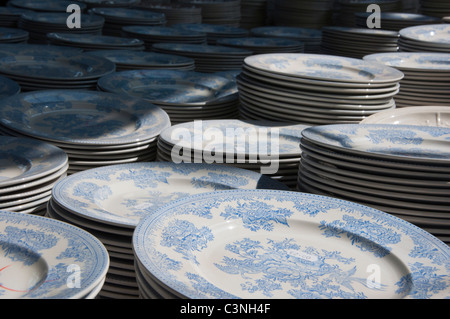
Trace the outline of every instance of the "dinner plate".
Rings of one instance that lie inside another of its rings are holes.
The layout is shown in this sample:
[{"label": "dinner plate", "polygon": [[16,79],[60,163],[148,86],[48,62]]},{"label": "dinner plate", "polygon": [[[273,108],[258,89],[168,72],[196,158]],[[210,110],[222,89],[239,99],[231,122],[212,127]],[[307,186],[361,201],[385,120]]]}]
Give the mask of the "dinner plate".
[{"label": "dinner plate", "polygon": [[340,82],[362,84],[383,84],[387,85],[399,81],[403,78],[403,74],[399,71],[395,69],[377,64],[369,63],[362,60],[342,57],[310,54],[283,54],[267,54],[251,56],[245,59],[245,64],[252,68],[272,73],[290,76],[296,79],[306,79],[319,81]]},{"label": "dinner plate", "polygon": [[32,1],[28,0],[12,0],[8,2],[8,6],[23,9],[40,12],[67,12],[67,7],[72,4],[77,4],[80,8],[81,12],[85,11],[87,6],[84,3],[75,1],[65,1],[37,0]]},{"label": "dinner plate", "polygon": [[[0,294],[1,298],[16,299],[76,299],[81,298],[96,288],[102,281],[109,267],[109,256],[101,242],[90,234],[74,226],[44,217],[10,212],[0,212],[0,226],[2,230],[2,261],[4,265],[2,269],[2,287]],[[82,280],[73,281],[74,274],[82,274]]]},{"label": "dinner plate", "polygon": [[148,141],[157,136],[161,130],[170,125],[168,116],[162,109],[143,100],[139,100],[110,93],[104,92],[73,90],[66,91],[56,90],[39,91],[24,93],[2,101],[1,116],[1,124],[20,133],[50,141],[54,141],[65,144],[100,145],[122,145],[142,141]]},{"label": "dinner plate", "polygon": [[371,115],[365,119],[361,121],[361,124],[389,124],[410,125],[427,126],[450,127],[450,108],[443,106],[419,106],[417,107],[412,107],[389,110],[382,111],[376,114]]},{"label": "dinner plate", "polygon": [[4,136],[0,136],[1,163],[0,168],[0,187],[2,188],[14,186],[23,183],[38,179],[57,171],[67,164],[68,159],[66,154],[60,149],[50,144],[32,139],[26,139]]},{"label": "dinner plate", "polygon": [[100,49],[125,49],[142,51],[145,49],[143,41],[136,38],[119,37],[115,36],[97,35],[85,35],[65,33],[48,33],[47,36],[51,44],[66,46],[71,46],[81,48],[85,51]]},{"label": "dinner plate", "polygon": [[[192,299],[221,298],[345,298],[444,298],[449,295],[446,264],[449,254],[449,247],[435,237],[411,224],[380,211],[357,204],[332,198],[295,192],[238,190],[197,195],[173,202],[156,213],[143,219],[133,235],[133,244],[136,260],[143,266],[139,269],[152,276],[167,291],[179,297]],[[374,265],[378,270],[391,275],[369,283],[367,279],[367,269]],[[415,282],[428,282],[430,285],[419,285]],[[325,280],[331,284],[325,286],[320,285]],[[430,274],[422,268],[433,269]],[[333,273],[328,272],[329,267],[334,269]],[[292,273],[308,275],[292,276]],[[440,289],[436,290],[437,279]],[[340,278],[346,278],[345,283]]]},{"label": "dinner plate", "polygon": [[6,98],[17,94],[21,91],[20,85],[16,82],[4,76],[0,76],[0,99]]},{"label": "dinner plate", "polygon": [[110,166],[75,174],[56,184],[53,190],[53,200],[56,204],[75,215],[108,225],[119,226],[127,229],[135,227],[143,216],[151,214],[158,208],[174,200],[196,193],[238,188],[263,188],[286,189],[284,185],[260,174],[235,168],[202,164],[140,163]]},{"label": "dinner plate", "polygon": [[397,52],[395,53],[390,53],[372,54],[364,57],[363,59],[367,61],[372,61],[384,64],[398,69],[403,72],[416,71],[420,72],[424,76],[428,75],[425,73],[437,74],[450,72],[450,54],[415,52]]},{"label": "dinner plate", "polygon": [[407,28],[400,30],[400,36],[408,40],[418,42],[418,44],[429,44],[435,47],[449,48],[450,44],[449,36],[450,34],[450,27],[446,24],[434,24],[432,25],[425,25],[415,26]]},{"label": "dinner plate", "polygon": [[448,128],[438,127],[399,125],[379,124],[350,124],[346,125],[328,125],[308,128],[302,131],[302,137],[311,142],[325,147],[331,149],[356,155],[362,155],[371,158],[379,158],[397,161],[424,163],[431,165],[449,166],[450,150],[450,131]]}]

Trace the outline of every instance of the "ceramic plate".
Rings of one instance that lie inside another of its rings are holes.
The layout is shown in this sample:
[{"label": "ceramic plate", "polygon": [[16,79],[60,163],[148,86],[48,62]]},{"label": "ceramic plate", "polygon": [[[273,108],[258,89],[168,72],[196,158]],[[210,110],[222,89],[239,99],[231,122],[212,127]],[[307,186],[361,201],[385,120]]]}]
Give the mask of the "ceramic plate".
[{"label": "ceramic plate", "polygon": [[1,99],[12,96],[18,94],[21,90],[20,85],[16,82],[6,77],[0,76],[0,99]]},{"label": "ceramic plate", "polygon": [[302,137],[314,144],[318,144],[324,147],[349,153],[371,157],[375,157],[393,160],[398,160],[427,163],[427,165],[436,164],[440,164],[448,166],[450,163],[450,129],[442,127],[414,126],[404,125],[377,124],[348,124],[344,125],[329,125],[314,127],[303,130]]},{"label": "ceramic plate", "polygon": [[8,99],[1,101],[1,122],[4,126],[30,136],[38,137],[43,139],[71,144],[106,145],[128,144],[153,138],[159,134],[161,130],[170,126],[168,115],[160,108],[146,101],[104,92],[73,90],[64,91],[60,90],[46,90],[20,94]]},{"label": "ceramic plate", "polygon": [[245,64],[252,68],[277,74],[286,75],[297,78],[324,81],[351,83],[363,83],[386,84],[396,82],[403,78],[403,73],[393,68],[378,64],[371,63],[362,60],[343,57],[313,54],[301,54],[289,53],[283,54],[266,54],[250,56],[245,59]]},{"label": "ceramic plate", "polygon": [[108,224],[131,228],[135,227],[141,218],[173,200],[197,193],[239,188],[265,188],[286,189],[284,185],[259,174],[235,168],[200,164],[181,164],[152,162],[110,166],[74,174],[56,184],[53,190],[53,201],[61,207],[83,217]]},{"label": "ceramic plate", "polygon": [[300,157],[299,141],[302,130],[308,127],[307,125],[285,124],[275,122],[230,120],[210,120],[208,121],[198,121],[180,124],[171,127],[163,131],[160,136],[161,140],[170,145],[176,145],[176,149],[184,150],[188,151],[193,149],[194,153],[205,151],[214,152],[216,156],[224,156],[228,154],[253,157],[267,155],[278,155],[281,157]]},{"label": "ceramic plate", "polygon": [[66,154],[60,149],[50,144],[32,139],[26,139],[4,136],[0,136],[0,188],[8,187],[33,180],[49,175],[58,170],[67,164],[68,158]]},{"label": "ceramic plate", "polygon": [[424,43],[428,43],[434,46],[442,47],[446,47],[450,46],[450,26],[446,24],[437,24],[433,25],[423,25],[415,26],[407,28],[400,30],[400,36],[410,40],[417,41]]},{"label": "ceramic plate", "polygon": [[394,53],[379,53],[366,56],[363,59],[367,61],[372,61],[384,64],[401,70],[410,71],[422,71],[420,72],[430,71],[439,73],[442,72],[450,72],[450,54],[440,53],[409,52],[398,52]]},{"label": "ceramic plate", "polygon": [[[2,265],[0,276],[1,285],[0,290],[0,298],[17,299],[77,299],[83,297],[96,287],[104,278],[109,266],[109,256],[104,246],[94,237],[88,233],[71,225],[47,218],[38,216],[7,212],[0,212],[1,243],[0,258]],[[81,278],[77,281],[72,280],[75,271],[80,271]]]},{"label": "ceramic plate", "polygon": [[361,121],[361,124],[393,124],[406,125],[429,126],[445,127],[450,128],[450,108],[445,106],[421,106],[417,107],[412,107],[381,111],[381,112],[372,115]]},{"label": "ceramic plate", "polygon": [[[449,273],[450,251],[448,246],[430,234],[415,226],[400,219],[368,207],[328,197],[292,192],[257,190],[237,190],[197,195],[173,202],[156,213],[143,219],[136,229],[133,238],[134,251],[143,271],[149,274],[164,286],[166,290],[180,297],[205,299],[236,298],[296,298],[300,299],[405,298],[421,299],[430,298],[447,298],[450,293]],[[375,271],[379,274],[377,278],[369,275]]]}]

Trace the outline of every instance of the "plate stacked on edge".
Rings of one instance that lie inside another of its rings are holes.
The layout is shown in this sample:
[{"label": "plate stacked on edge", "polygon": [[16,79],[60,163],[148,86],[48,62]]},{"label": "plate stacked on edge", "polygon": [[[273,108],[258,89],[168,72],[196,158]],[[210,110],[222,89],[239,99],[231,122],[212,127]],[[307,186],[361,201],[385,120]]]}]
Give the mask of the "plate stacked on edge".
[{"label": "plate stacked on edge", "polygon": [[450,24],[433,24],[431,25],[424,25],[405,28],[399,31],[400,36],[399,41],[399,50],[406,52],[427,52],[450,53]]},{"label": "plate stacked on edge", "polygon": [[33,43],[44,44],[48,43],[47,33],[63,33],[63,32],[87,35],[91,34],[100,35],[102,32],[105,21],[103,17],[87,14],[81,14],[80,28],[68,28],[67,21],[69,15],[68,13],[54,12],[31,12],[22,14],[18,22],[18,27],[29,32],[29,43]]},{"label": "plate stacked on edge", "polygon": [[103,285],[110,264],[108,252],[103,244],[94,236],[78,227],[45,217],[14,212],[0,211],[0,239],[1,243],[0,256],[2,263],[0,298],[5,299],[94,299]]},{"label": "plate stacked on edge", "polygon": [[156,144],[159,133],[171,125],[167,113],[160,108],[146,101],[116,94],[96,91],[72,90],[43,90],[34,92],[22,93],[0,101],[0,130],[5,134],[21,137],[30,137],[48,142],[63,149],[69,157],[69,174],[79,171],[101,166],[142,161],[152,161],[156,156]]},{"label": "plate stacked on edge", "polygon": [[98,50],[112,50],[117,49],[142,51],[146,49],[143,41],[137,38],[100,35],[85,35],[62,33],[50,33],[46,35],[50,44],[62,46],[67,46],[79,48],[85,51]]},{"label": "plate stacked on edge", "polygon": [[245,59],[242,73],[237,77],[237,81],[241,103],[240,109],[241,117],[245,119],[278,121],[313,125],[343,123],[358,123],[366,117],[382,110],[394,108],[395,104],[393,97],[399,92],[399,81],[403,78],[403,74],[396,69],[379,64],[358,59],[334,56],[310,54],[264,54],[249,57]]},{"label": "plate stacked on edge", "polygon": [[158,140],[158,153],[157,160],[178,163],[212,163],[237,167],[261,173],[285,184],[292,189],[295,188],[298,172],[298,166],[301,155],[299,141],[302,130],[309,126],[287,124],[278,122],[262,121],[220,120],[209,120],[205,121],[196,121],[175,125],[163,131]]},{"label": "plate stacked on edge", "polygon": [[5,136],[0,136],[0,210],[18,212],[39,215],[44,215],[46,206],[51,196],[51,190],[54,184],[60,179],[65,177],[68,167],[68,157],[66,153],[59,148],[48,143],[39,141],[31,138],[21,138]]},{"label": "plate stacked on edge", "polygon": [[299,190],[312,193],[337,197],[370,206],[401,218],[426,230],[450,245],[450,219],[449,215],[450,199],[450,128],[441,127],[380,124],[355,124],[353,125],[329,125],[312,127],[303,131],[301,142],[302,155],[299,172]]},{"label": "plate stacked on edge", "polygon": [[135,8],[120,8],[120,9],[108,7],[102,8],[97,7],[89,10],[94,16],[99,16],[104,18],[105,22],[103,30],[103,35],[122,36],[122,28],[126,26],[133,25],[158,26],[165,25],[166,22],[165,15],[161,13],[148,11]]},{"label": "plate stacked on edge", "polygon": [[35,48],[27,49],[25,47],[23,53],[19,55],[15,54],[13,49],[9,52],[0,50],[0,74],[9,78],[17,82],[21,87],[23,91],[27,91],[51,89],[95,89],[99,78],[115,71],[115,64],[104,58],[88,55],[83,53],[75,55],[71,54],[66,54],[64,50],[56,50],[47,54],[45,52],[35,53]]},{"label": "plate stacked on edge", "polygon": [[404,73],[404,77],[400,82],[400,92],[394,97],[397,107],[446,105],[444,106],[450,106],[450,53],[401,52],[395,53],[373,54],[364,57],[364,60],[371,61],[384,64],[397,69]]},{"label": "plate stacked on edge", "polygon": [[154,52],[178,55],[188,57],[195,60],[195,71],[200,72],[211,73],[223,71],[237,70],[241,69],[245,58],[253,54],[253,52],[248,50],[238,48],[234,48],[217,45],[188,44],[166,43],[158,43],[153,45],[152,49]]},{"label": "plate stacked on edge", "polygon": [[136,70],[132,71],[116,72],[102,78],[98,81],[98,89],[102,91],[119,93],[136,98],[144,99],[162,108],[169,116],[172,124],[175,124],[197,120],[238,118],[239,100],[237,87],[235,82],[227,78],[214,74],[207,74],[195,72],[172,70]]},{"label": "plate stacked on edge", "polygon": [[[397,299],[445,299],[450,295],[449,266],[450,248],[437,238],[407,222],[374,209],[350,202],[317,195],[294,192],[266,190],[231,190],[223,192],[200,194],[176,201],[142,219],[133,236],[133,248],[139,282],[144,298],[187,299]],[[373,280],[368,279],[367,270],[376,270],[389,275]]]},{"label": "plate stacked on edge", "polygon": [[331,26],[327,26],[322,28],[322,35],[321,52],[327,54],[343,56],[355,58],[361,58],[366,55],[381,52],[397,52],[399,35],[397,31],[382,30],[378,29],[358,28],[341,27]]},{"label": "plate stacked on edge", "polygon": [[287,190],[283,184],[256,173],[231,167],[201,164],[154,163],[139,163],[109,166],[78,173],[70,176],[58,183],[53,190],[53,196],[48,206],[48,216],[54,218],[71,223],[88,231],[98,238],[106,247],[110,255],[111,263],[104,287],[99,295],[120,298],[138,298],[140,293],[137,284],[132,247],[132,235],[135,228],[143,217],[153,214],[159,208],[173,201],[194,194],[232,189],[272,189]]},{"label": "plate stacked on edge", "polygon": [[304,43],[304,51],[307,53],[319,53],[322,39],[322,31],[314,29],[306,28],[294,27],[272,26],[263,26],[261,27],[256,27],[250,30],[250,35],[256,37],[282,38],[294,40]]},{"label": "plate stacked on edge", "polygon": [[105,58],[109,60],[115,64],[117,72],[121,71],[146,69],[148,70],[157,69],[193,71],[195,68],[195,61],[190,58],[174,55],[151,52],[145,51],[146,52],[131,50],[98,50],[87,52],[88,54]]},{"label": "plate stacked on edge", "polygon": [[137,38],[144,41],[147,50],[151,51],[153,44],[162,42],[167,43],[199,44],[206,44],[206,34],[202,33],[179,29],[171,27],[163,26],[127,26],[122,28],[122,32],[124,36],[133,37]]}]

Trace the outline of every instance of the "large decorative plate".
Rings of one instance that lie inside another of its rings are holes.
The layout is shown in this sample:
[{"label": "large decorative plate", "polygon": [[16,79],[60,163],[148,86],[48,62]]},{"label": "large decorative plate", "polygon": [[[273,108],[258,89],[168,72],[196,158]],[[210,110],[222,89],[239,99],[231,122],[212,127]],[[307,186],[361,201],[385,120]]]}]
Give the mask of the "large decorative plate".
[{"label": "large decorative plate", "polygon": [[249,56],[244,60],[245,64],[255,69],[302,79],[336,82],[368,84],[387,84],[399,81],[404,77],[403,73],[393,68],[376,63],[371,63],[363,60],[343,57],[314,54],[274,53]]},{"label": "large decorative plate", "polygon": [[173,202],[152,215],[144,218],[136,228],[133,237],[133,249],[142,269],[170,292],[180,297],[194,298],[245,298],[353,299],[370,298],[448,298],[450,294],[450,249],[444,243],[416,226],[380,211],[357,204],[332,198],[295,192],[263,190],[233,190],[221,192],[196,195]]},{"label": "large decorative plate", "polygon": [[434,46],[438,46],[446,47],[450,46],[450,25],[443,23],[445,24],[422,25],[405,28],[399,31],[401,37],[411,40],[416,41],[423,43],[428,43]]},{"label": "large decorative plate", "polygon": [[74,226],[45,217],[7,212],[0,212],[0,260],[1,264],[0,281],[0,298],[15,299],[19,298],[30,299],[77,299],[83,297],[99,285],[106,275],[109,265],[109,257],[107,251],[100,241],[88,233]]},{"label": "large decorative plate", "polygon": [[107,59],[84,54],[79,55],[52,57],[42,55],[38,56],[28,55],[11,55],[0,58],[0,72],[8,76],[20,77],[22,79],[38,79],[56,81],[66,81],[71,82],[90,80],[94,80],[100,77],[115,71],[115,64]]},{"label": "large decorative plate", "polygon": [[76,90],[44,90],[32,92],[23,93],[1,101],[0,122],[6,127],[26,135],[41,138],[46,140],[73,144],[96,145],[122,145],[151,139],[159,135],[160,131],[170,126],[170,121],[167,113],[160,108],[146,101],[111,93],[104,92]]},{"label": "large decorative plate", "polygon": [[15,185],[33,180],[38,179],[57,171],[66,165],[69,157],[60,149],[50,144],[32,139],[27,139],[3,136],[0,136],[0,188]]},{"label": "large decorative plate", "polygon": [[236,99],[238,91],[236,84],[232,81],[218,75],[187,71],[169,70],[132,70],[134,71],[117,72],[101,78],[98,82],[98,87],[107,92],[121,92],[136,97],[142,98],[158,104],[164,103],[169,105],[186,104],[202,105],[206,103],[217,102],[224,102],[232,99]]},{"label": "large decorative plate", "polygon": [[443,164],[447,166],[450,164],[450,128],[406,125],[382,124],[338,124],[313,127],[303,130],[302,135],[307,141],[332,149],[349,153],[393,160],[398,160],[418,162],[429,164]]},{"label": "large decorative plate", "polygon": [[377,62],[406,71],[415,71],[450,72],[450,54],[443,53],[409,52],[396,52],[394,53],[382,53],[372,54],[364,57],[364,60]]},{"label": "large decorative plate", "polygon": [[154,212],[159,208],[174,200],[194,194],[228,189],[245,188],[287,189],[284,185],[265,176],[253,172],[231,167],[202,164],[181,164],[152,162],[150,163],[137,163],[97,168],[72,175],[57,183],[53,189],[53,201],[65,209],[79,216],[102,223],[130,228],[134,228],[139,222],[141,218]]}]

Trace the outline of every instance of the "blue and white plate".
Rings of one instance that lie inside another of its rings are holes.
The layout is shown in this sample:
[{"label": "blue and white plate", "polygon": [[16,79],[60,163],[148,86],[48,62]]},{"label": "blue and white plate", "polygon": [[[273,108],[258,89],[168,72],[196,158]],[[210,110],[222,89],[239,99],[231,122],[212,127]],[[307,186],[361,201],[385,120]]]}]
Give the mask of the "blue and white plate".
[{"label": "blue and white plate", "polygon": [[67,12],[67,7],[72,4],[75,4],[79,6],[82,12],[87,8],[86,4],[76,1],[71,1],[61,0],[57,1],[49,0],[12,0],[7,2],[9,6],[16,8],[24,9],[33,11],[52,12]]},{"label": "blue and white plate", "polygon": [[35,56],[33,57],[45,56],[46,59],[66,57],[83,53],[83,50],[78,48],[52,45],[44,44],[33,44],[27,43],[25,44],[0,44],[0,57],[15,56]]},{"label": "blue and white plate", "polygon": [[450,26],[446,24],[436,24],[432,25],[425,25],[415,26],[407,28],[400,30],[400,36],[408,40],[411,40],[420,44],[429,44],[435,47],[441,47],[446,48],[450,47]]},{"label": "blue and white plate", "polygon": [[116,64],[116,70],[119,71],[145,69],[172,69],[192,71],[195,67],[195,61],[190,58],[174,55],[166,54],[162,54],[154,52],[146,52],[131,50],[97,50],[86,53],[105,58]]},{"label": "blue and white plate", "polygon": [[341,125],[327,125],[308,128],[302,131],[302,138],[314,144],[330,149],[356,155],[386,159],[396,161],[419,162],[427,165],[438,164],[448,167],[450,163],[450,129],[443,127],[415,126],[403,125],[378,124],[345,124]]},{"label": "blue and white plate", "polygon": [[99,35],[84,35],[80,34],[60,33],[48,33],[47,36],[51,44],[60,45],[72,46],[82,48],[85,50],[104,49],[113,49],[117,48],[139,50],[144,50],[144,41],[134,38],[117,37],[113,36]]},{"label": "blue and white plate", "polygon": [[372,63],[358,59],[347,58],[343,57],[314,54],[300,54],[290,53],[285,54],[280,53],[276,54],[267,54],[250,56],[245,59],[244,63],[251,68],[271,73],[288,76],[298,80],[326,81],[338,85],[341,83],[346,84],[361,84],[366,85],[377,84],[388,85],[400,81],[403,77],[403,73],[393,68],[376,63]]},{"label": "blue and white plate", "polygon": [[162,130],[170,126],[168,114],[160,108],[146,101],[104,92],[76,90],[43,90],[34,92],[23,93],[1,101],[1,124],[9,129],[22,134],[45,140],[66,144],[91,145],[121,145],[152,140],[157,137]]},{"label": "blue and white plate", "polygon": [[276,189],[287,190],[286,186],[260,174],[236,168],[216,165],[198,164],[181,164],[152,162],[153,163],[137,163],[104,167],[82,172],[72,175],[57,183],[53,189],[53,202],[68,213],[98,223],[127,228],[134,228],[144,216],[153,214],[157,209],[173,201],[193,194],[231,189]]},{"label": "blue and white plate", "polygon": [[202,299],[264,298],[333,299],[390,298],[426,299],[431,298],[443,299],[450,297],[450,248],[441,241],[416,226],[377,210],[354,203],[328,197],[294,192],[263,190],[231,190],[222,192],[196,195],[173,202],[152,215],[143,218],[135,230],[133,237],[133,247],[140,269],[168,292],[181,298]]},{"label": "blue and white plate", "polygon": [[104,91],[124,93],[128,95],[145,99],[157,104],[178,105],[203,105],[207,103],[214,103],[237,98],[237,86],[231,81],[218,75],[184,71],[172,70],[135,70],[137,71],[116,72],[101,78],[98,82],[98,87]]},{"label": "blue and white plate", "polygon": [[6,98],[18,94],[21,90],[20,85],[16,82],[6,77],[2,76],[0,76],[0,99]]},{"label": "blue and white plate", "polygon": [[450,53],[440,53],[408,52],[397,52],[395,53],[384,53],[372,54],[364,57],[364,60],[368,61],[372,61],[390,66],[400,70],[403,72],[413,71],[434,73],[435,72],[439,73],[444,72],[450,73]]},{"label": "blue and white plate", "polygon": [[68,160],[67,155],[60,149],[50,144],[32,139],[27,139],[12,137],[0,136],[0,188],[4,188],[20,184],[41,178],[51,174],[57,171],[66,165]]},{"label": "blue and white plate", "polygon": [[44,217],[8,212],[0,212],[1,243],[0,256],[2,266],[0,274],[0,298],[13,299],[78,299],[87,295],[103,281],[109,267],[109,256],[103,244],[89,233],[71,225]]},{"label": "blue and white plate", "polygon": [[29,37],[29,33],[27,31],[15,28],[5,27],[0,27],[0,43],[23,43],[27,41]]}]

